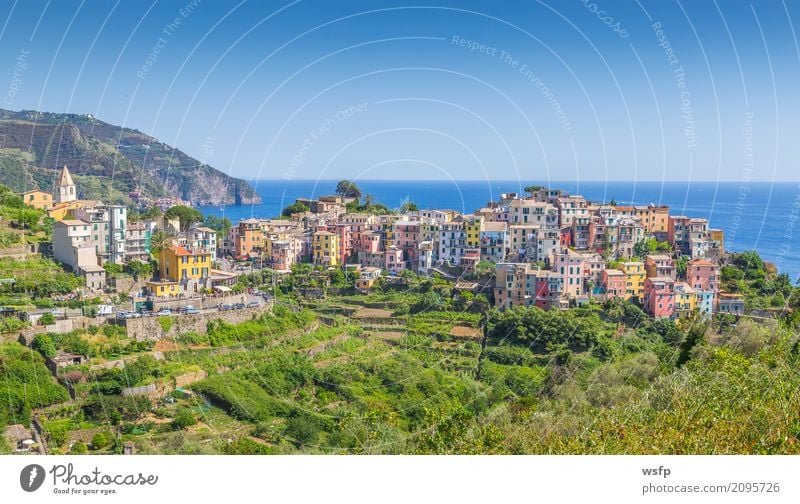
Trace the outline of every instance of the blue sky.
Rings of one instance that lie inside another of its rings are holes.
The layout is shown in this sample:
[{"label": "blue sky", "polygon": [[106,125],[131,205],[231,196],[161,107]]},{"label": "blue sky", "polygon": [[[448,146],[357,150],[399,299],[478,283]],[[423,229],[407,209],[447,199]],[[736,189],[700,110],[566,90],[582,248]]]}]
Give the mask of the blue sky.
[{"label": "blue sky", "polygon": [[793,25],[800,25],[800,6],[777,2],[513,1],[266,1],[212,2],[208,0],[156,1],[0,1],[0,108],[95,114],[100,119],[144,131],[230,174],[246,178],[473,179],[690,180],[797,180],[799,106],[796,90],[800,81],[800,53]]}]

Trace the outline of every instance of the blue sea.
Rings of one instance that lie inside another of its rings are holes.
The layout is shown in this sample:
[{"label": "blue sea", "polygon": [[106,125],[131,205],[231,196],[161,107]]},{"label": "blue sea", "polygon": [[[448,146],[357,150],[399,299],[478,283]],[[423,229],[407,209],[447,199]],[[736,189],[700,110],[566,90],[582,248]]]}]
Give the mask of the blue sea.
[{"label": "blue sea", "polygon": [[[376,201],[397,209],[406,201],[413,201],[420,208],[454,209],[461,212],[471,212],[498,198],[502,192],[522,192],[522,186],[541,185],[564,190],[571,194],[580,194],[592,201],[615,201],[619,204],[665,204],[671,207],[670,214],[709,218],[711,227],[725,230],[726,251],[757,250],[765,260],[776,263],[781,271],[788,273],[795,281],[800,275],[800,182],[771,183],[763,182],[631,182],[567,181],[563,182],[473,181],[388,181],[365,180],[357,182],[363,194],[372,194]],[[233,222],[249,217],[264,218],[279,216],[281,209],[300,197],[312,198],[333,193],[337,180],[261,180],[250,182],[263,200],[263,205],[215,207],[198,207],[202,213],[228,217]]]}]

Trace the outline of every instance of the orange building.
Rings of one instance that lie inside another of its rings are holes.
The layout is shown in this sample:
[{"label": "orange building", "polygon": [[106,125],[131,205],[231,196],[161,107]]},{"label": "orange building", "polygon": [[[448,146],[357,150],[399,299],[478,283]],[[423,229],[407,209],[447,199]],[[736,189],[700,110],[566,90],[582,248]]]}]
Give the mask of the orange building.
[{"label": "orange building", "polygon": [[25,205],[35,208],[47,210],[51,209],[53,205],[53,198],[52,194],[38,190],[33,190],[20,193]]}]

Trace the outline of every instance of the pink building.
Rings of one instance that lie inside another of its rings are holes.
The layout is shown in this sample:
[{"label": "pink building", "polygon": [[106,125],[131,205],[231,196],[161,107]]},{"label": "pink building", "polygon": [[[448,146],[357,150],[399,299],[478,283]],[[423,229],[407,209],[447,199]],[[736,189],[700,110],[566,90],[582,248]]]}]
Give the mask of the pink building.
[{"label": "pink building", "polygon": [[562,279],[564,293],[570,297],[587,296],[600,289],[603,276],[604,262],[600,254],[588,253],[581,253],[570,249],[565,250],[554,254],[554,270]]},{"label": "pink building", "polygon": [[389,273],[391,275],[396,275],[405,268],[405,264],[403,250],[395,246],[391,246],[386,250],[385,257],[385,268]]},{"label": "pink building", "polygon": [[605,269],[603,272],[603,289],[606,299],[624,299],[626,294],[626,286],[627,276],[623,271],[615,269]]},{"label": "pink building", "polygon": [[704,259],[693,259],[687,263],[687,283],[696,290],[718,292],[720,279],[720,269],[717,263]]},{"label": "pink building", "polygon": [[365,231],[358,234],[359,239],[356,247],[357,251],[369,254],[374,254],[382,250],[382,246],[381,233],[378,231]]},{"label": "pink building", "polygon": [[340,264],[345,264],[349,263],[350,258],[353,254],[353,245],[351,229],[349,225],[343,224],[338,224],[331,231],[336,233],[339,237],[339,249],[340,259],[339,257]]},{"label": "pink building", "polygon": [[665,277],[653,277],[645,279],[644,292],[644,303],[645,311],[655,318],[671,318],[675,312],[675,300],[676,296],[675,289],[675,283],[671,278]]},{"label": "pink building", "polygon": [[415,221],[402,220],[394,222],[392,232],[393,244],[404,251],[404,256],[410,267],[416,268],[418,260],[418,251],[420,240],[420,221]]}]

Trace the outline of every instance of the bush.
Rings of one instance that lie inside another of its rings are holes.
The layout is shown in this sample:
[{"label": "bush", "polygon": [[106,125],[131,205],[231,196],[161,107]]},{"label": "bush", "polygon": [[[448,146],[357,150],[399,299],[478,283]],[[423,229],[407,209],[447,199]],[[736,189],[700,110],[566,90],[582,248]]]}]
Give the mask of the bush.
[{"label": "bush", "polygon": [[196,419],[190,410],[186,408],[181,408],[177,413],[174,419],[172,424],[174,429],[178,430],[182,430],[197,423]]},{"label": "bush", "polygon": [[103,431],[94,435],[91,440],[91,444],[92,450],[101,450],[111,446],[114,442],[114,438],[112,434],[108,431]]},{"label": "bush", "polygon": [[76,455],[85,454],[89,451],[87,445],[80,441],[78,441],[74,443],[70,449],[70,454]]},{"label": "bush", "polygon": [[48,326],[46,325],[51,325],[55,324],[55,318],[53,314],[51,313],[44,313],[39,320],[39,325]]}]

